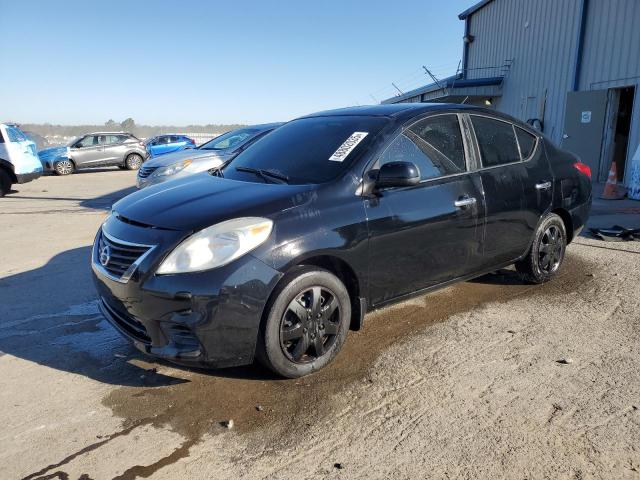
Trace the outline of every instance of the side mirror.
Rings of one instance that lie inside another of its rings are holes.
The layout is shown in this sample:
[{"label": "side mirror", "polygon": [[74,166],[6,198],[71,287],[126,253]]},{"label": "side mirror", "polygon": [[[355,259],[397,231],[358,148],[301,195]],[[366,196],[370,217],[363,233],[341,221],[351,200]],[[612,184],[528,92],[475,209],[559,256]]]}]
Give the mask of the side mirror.
[{"label": "side mirror", "polygon": [[416,185],[420,183],[420,175],[418,167],[413,162],[406,162],[399,161],[395,162],[390,162],[382,165],[378,172],[377,178],[375,184],[377,188],[402,187]]}]

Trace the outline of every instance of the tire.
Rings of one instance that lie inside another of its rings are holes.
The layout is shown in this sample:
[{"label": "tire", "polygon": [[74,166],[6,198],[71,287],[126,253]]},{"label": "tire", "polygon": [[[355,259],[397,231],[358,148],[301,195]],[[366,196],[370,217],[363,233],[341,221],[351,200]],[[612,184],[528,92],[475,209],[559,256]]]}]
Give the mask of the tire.
[{"label": "tire", "polygon": [[54,165],[54,170],[57,175],[63,176],[68,175],[74,173],[75,169],[75,165],[72,160],[68,159],[57,161]]},{"label": "tire", "polygon": [[515,266],[522,279],[530,283],[539,284],[547,282],[557,275],[565,256],[567,241],[567,237],[566,228],[562,219],[557,215],[552,213],[547,215],[540,223],[536,230],[532,244],[526,257],[516,263]]},{"label": "tire", "polygon": [[12,181],[11,177],[5,169],[0,168],[0,198],[4,196],[11,191]]},{"label": "tire", "polygon": [[322,369],[334,359],[342,347],[348,333],[351,316],[351,306],[349,294],[343,283],[329,271],[315,267],[299,267],[281,282],[274,292],[265,310],[265,316],[259,337],[257,355],[260,362],[277,374],[289,378],[298,378]]},{"label": "tire", "polygon": [[125,162],[125,168],[129,170],[138,170],[142,164],[143,163],[143,159],[141,155],[135,153],[131,153],[126,157]]}]

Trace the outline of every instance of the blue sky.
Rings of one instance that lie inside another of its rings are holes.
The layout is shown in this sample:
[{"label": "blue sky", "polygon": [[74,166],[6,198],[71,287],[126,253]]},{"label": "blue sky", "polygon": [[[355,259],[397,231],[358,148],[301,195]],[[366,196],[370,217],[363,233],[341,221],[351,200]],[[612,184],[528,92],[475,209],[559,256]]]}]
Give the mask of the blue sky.
[{"label": "blue sky", "polygon": [[314,111],[358,104],[374,103],[394,94],[391,81],[404,90],[430,82],[420,67],[425,64],[441,77],[454,72],[462,54],[463,23],[456,15],[473,4],[474,0],[335,1],[227,1],[223,2],[187,1],[62,1],[0,0],[0,59],[0,120],[70,124],[96,123],[133,117],[139,124],[251,123],[286,120]]}]

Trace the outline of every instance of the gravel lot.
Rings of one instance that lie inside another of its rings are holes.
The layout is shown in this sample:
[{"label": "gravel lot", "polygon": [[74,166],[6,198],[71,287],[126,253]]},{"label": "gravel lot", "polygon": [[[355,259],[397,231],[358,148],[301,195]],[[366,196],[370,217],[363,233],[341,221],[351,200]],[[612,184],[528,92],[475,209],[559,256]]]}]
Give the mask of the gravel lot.
[{"label": "gravel lot", "polygon": [[[522,285],[509,269],[369,314],[363,331],[351,334],[336,364],[314,376],[298,380],[278,380],[257,366],[208,372],[183,369],[142,357],[103,320],[98,311],[89,274],[89,253],[94,234],[114,201],[133,190],[133,172],[105,170],[62,177],[46,177],[23,186],[0,202],[0,379],[0,477],[33,479],[234,478],[640,478],[640,243],[605,243],[580,237],[570,248],[561,278],[543,286]],[[640,214],[628,219],[640,227]],[[233,418],[232,430],[222,424]]]}]

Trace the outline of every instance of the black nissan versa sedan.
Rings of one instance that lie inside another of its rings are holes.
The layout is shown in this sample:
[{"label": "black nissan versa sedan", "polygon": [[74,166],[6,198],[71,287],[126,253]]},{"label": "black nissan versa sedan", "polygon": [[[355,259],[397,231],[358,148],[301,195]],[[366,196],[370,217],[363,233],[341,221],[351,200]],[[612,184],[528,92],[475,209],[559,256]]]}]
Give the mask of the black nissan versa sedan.
[{"label": "black nissan versa sedan", "polygon": [[541,283],[553,278],[562,264],[566,246],[584,225],[591,206],[590,170],[574,156],[555,147],[535,130],[508,116],[470,106],[446,104],[401,104],[351,108],[317,113],[287,123],[217,169],[136,192],[118,202],[96,236],[91,262],[104,316],[143,352],[182,364],[215,367],[249,364],[255,357],[283,377],[299,377],[324,367],[338,354],[350,329],[361,328],[365,312],[416,294],[481,275],[512,264],[527,282]]}]

